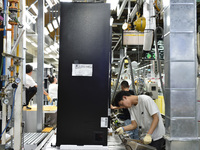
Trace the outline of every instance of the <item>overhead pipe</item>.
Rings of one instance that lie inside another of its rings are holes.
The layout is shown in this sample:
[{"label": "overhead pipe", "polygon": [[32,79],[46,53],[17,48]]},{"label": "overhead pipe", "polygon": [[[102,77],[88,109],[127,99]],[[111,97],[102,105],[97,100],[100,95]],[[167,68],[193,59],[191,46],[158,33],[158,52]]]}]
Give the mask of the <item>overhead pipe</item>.
[{"label": "overhead pipe", "polygon": [[[19,65],[17,65],[16,68],[16,74],[18,77],[19,73]],[[19,44],[17,47],[17,51],[16,54],[18,58],[19,56]],[[19,0],[18,5],[18,10],[20,9],[20,0]],[[18,19],[20,16],[19,10],[18,12],[17,15]],[[24,31],[25,31],[25,30],[24,29]]]},{"label": "overhead pipe", "polygon": [[132,22],[136,14],[136,11],[137,13],[140,8],[143,2],[143,0],[139,0],[137,4],[136,2],[136,4],[132,10],[130,14],[130,16],[131,22]]},{"label": "overhead pipe", "polygon": [[161,65],[159,53],[158,49],[157,40],[157,31],[159,28],[158,26],[154,31],[154,36],[155,48],[157,57],[156,57],[158,62],[157,65],[158,65],[158,69],[160,81],[163,94],[164,99],[165,97],[165,93],[164,89],[163,84],[161,73]]},{"label": "overhead pipe", "polygon": [[111,101],[111,105],[113,103],[115,95],[116,95],[117,88],[119,83],[119,81],[121,74],[122,69],[124,62],[125,59],[129,59],[128,60],[130,71],[132,84],[132,88],[136,96],[135,84],[132,68],[131,61],[129,57],[129,56],[126,55],[126,46],[125,48],[125,55],[122,59],[120,65],[120,69],[118,75],[116,84],[114,90]]},{"label": "overhead pipe", "polygon": [[119,13],[117,12],[118,19],[117,17],[118,21],[119,20],[123,12],[126,5],[128,1],[129,0],[124,0],[119,10]]},{"label": "overhead pipe", "polygon": [[[6,38],[6,29],[7,15],[6,10],[7,12],[7,0],[4,0],[4,9],[3,13],[4,11],[3,16],[4,16],[3,23],[3,51],[5,54],[6,50],[6,41],[7,43]],[[5,76],[6,72],[6,60],[5,56],[1,57],[3,58],[3,76]],[[2,87],[6,86],[5,85],[5,81],[3,79],[2,83]]]}]

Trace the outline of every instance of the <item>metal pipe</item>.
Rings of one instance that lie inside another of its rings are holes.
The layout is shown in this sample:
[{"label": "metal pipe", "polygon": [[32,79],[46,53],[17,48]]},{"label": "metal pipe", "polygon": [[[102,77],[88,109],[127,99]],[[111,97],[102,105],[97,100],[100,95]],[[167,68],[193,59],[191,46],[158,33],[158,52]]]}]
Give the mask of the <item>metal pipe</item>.
[{"label": "metal pipe", "polygon": [[[16,73],[18,77],[19,71],[19,66],[16,66]],[[19,44],[17,47],[17,53],[16,54],[18,58],[19,56]],[[19,0],[18,5],[18,10],[20,9],[20,0]],[[17,15],[18,19],[20,16],[19,10],[18,12]]]},{"label": "metal pipe", "polygon": [[122,69],[124,62],[125,59],[128,59],[130,70],[131,77],[132,83],[132,87],[135,94],[136,95],[135,87],[134,82],[135,84],[134,80],[132,68],[131,61],[129,57],[130,56],[124,56],[122,59],[121,64],[120,62],[120,67],[119,74],[118,75],[116,84],[114,90],[111,101],[111,105],[113,103],[114,99],[117,89],[119,81],[121,74]]},{"label": "metal pipe", "polygon": [[157,29],[158,29],[157,27],[154,31],[154,37],[155,47],[157,58],[158,64],[157,62],[158,66],[158,70],[160,78],[161,87],[162,89],[164,99],[165,98],[165,94],[163,93],[165,93],[164,89],[163,84],[161,73],[161,69],[160,60],[158,48],[157,41]]},{"label": "metal pipe", "polygon": [[[14,61],[12,57],[11,59],[11,67],[13,67],[14,63]],[[11,71],[11,75],[10,73],[11,77],[13,77],[14,73],[14,71]]]},{"label": "metal pipe", "polygon": [[[3,52],[6,52],[6,41],[7,43],[6,38],[6,26],[7,12],[6,14],[7,8],[7,0],[4,0],[4,5],[3,18],[4,16],[3,23],[3,30],[4,28],[3,33]],[[5,104],[2,104],[2,133],[3,131],[3,130],[6,126],[6,114],[7,108]],[[6,60],[5,56],[2,57],[3,61],[3,76],[5,76],[6,72]],[[6,143],[5,132],[4,132],[2,136],[1,141],[2,141],[1,144],[5,144]],[[5,81],[2,81],[2,87],[6,86],[5,85]]]},{"label": "metal pipe", "polygon": [[112,98],[111,101],[112,99],[111,104],[112,104],[114,100],[115,95],[117,90],[118,85],[121,73],[124,62],[124,60],[126,57],[125,55],[122,59],[122,61],[120,63],[120,67],[119,74],[118,75],[116,84],[114,90],[112,97]]},{"label": "metal pipe", "polygon": [[114,51],[120,42],[122,38],[122,35],[120,38],[113,49],[111,50]]},{"label": "metal pipe", "polygon": [[128,23],[130,15],[130,10],[131,4],[130,0],[128,0],[128,11],[127,20]]},{"label": "metal pipe", "polygon": [[18,45],[21,38],[25,31],[24,28],[19,35],[11,51],[11,55],[12,54]]},{"label": "metal pipe", "polygon": [[[6,41],[7,43],[6,38],[6,29],[7,15],[6,10],[7,12],[7,0],[4,0],[4,9],[3,13],[4,11],[3,16],[4,16],[3,23],[3,30],[4,28],[3,33],[3,52],[7,51],[6,50]],[[6,73],[6,59],[7,58],[3,57],[3,77]],[[3,81],[2,84],[3,88],[5,85],[5,81]]]},{"label": "metal pipe", "polygon": [[130,71],[132,83],[132,88],[134,92],[135,96],[136,94],[137,96],[135,88],[135,83],[133,73],[131,61],[128,55],[127,57],[129,64]]},{"label": "metal pipe", "polygon": [[37,80],[38,86],[37,90],[38,90],[36,97],[37,103],[37,130],[38,132],[42,131],[43,127],[43,93],[43,86],[44,68],[44,51],[43,53],[44,47],[44,13],[44,0],[40,0],[39,2],[38,0],[38,29],[37,27],[38,36],[37,41],[38,41],[37,58]]}]

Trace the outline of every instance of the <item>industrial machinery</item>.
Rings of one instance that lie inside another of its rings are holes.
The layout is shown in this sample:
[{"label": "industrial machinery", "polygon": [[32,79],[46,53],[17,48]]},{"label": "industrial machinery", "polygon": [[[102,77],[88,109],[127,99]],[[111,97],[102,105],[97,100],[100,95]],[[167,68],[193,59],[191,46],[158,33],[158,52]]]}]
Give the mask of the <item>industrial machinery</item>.
[{"label": "industrial machinery", "polygon": [[148,92],[152,98],[153,99],[157,99],[158,97],[158,84],[155,82],[147,82],[146,85],[146,92]]},{"label": "industrial machinery", "polygon": [[137,20],[135,21],[134,22],[135,29],[138,31],[144,32],[146,25],[146,21],[145,17],[140,17],[140,15],[137,11],[136,16],[137,14]]}]

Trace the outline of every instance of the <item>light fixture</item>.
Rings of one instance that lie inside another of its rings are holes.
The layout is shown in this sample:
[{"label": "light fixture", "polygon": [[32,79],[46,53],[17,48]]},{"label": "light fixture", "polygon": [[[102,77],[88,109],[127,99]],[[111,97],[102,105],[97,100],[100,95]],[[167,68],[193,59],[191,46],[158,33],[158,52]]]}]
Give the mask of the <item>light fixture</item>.
[{"label": "light fixture", "polygon": [[26,41],[30,43],[31,43],[31,40],[27,38],[26,37]]},{"label": "light fixture", "polygon": [[114,25],[113,24],[114,19],[111,17],[110,20],[110,26]]},{"label": "light fixture", "polygon": [[50,32],[53,32],[54,31],[53,27],[51,23],[48,23],[47,26]]},{"label": "light fixture", "polygon": [[48,11],[47,7],[44,7],[44,13],[47,13]]},{"label": "light fixture", "polygon": [[32,14],[31,15],[29,11],[26,11],[26,15],[29,20],[30,18],[30,20],[34,25],[36,23],[35,18]]},{"label": "light fixture", "polygon": [[47,46],[46,50],[49,54],[51,51],[52,50],[48,47]]},{"label": "light fixture", "polygon": [[163,6],[164,8],[169,6],[170,2],[169,0],[164,0],[163,2]]},{"label": "light fixture", "polygon": [[48,54],[48,52],[44,50],[44,54]]},{"label": "light fixture", "polygon": [[50,48],[52,51],[55,51],[56,49],[57,48],[53,46],[55,45],[51,45]]},{"label": "light fixture", "polygon": [[46,1],[50,7],[51,9],[53,6],[53,5],[51,1],[52,0],[46,0]]},{"label": "light fixture", "polygon": [[60,17],[59,15],[57,19],[59,24],[60,24]]},{"label": "light fixture", "polygon": [[58,0],[54,0],[55,4],[59,3],[59,1]]},{"label": "light fixture", "polygon": [[60,2],[72,2],[72,0],[60,0]]},{"label": "light fixture", "polygon": [[133,47],[132,51],[136,51],[138,49],[134,48]]},{"label": "light fixture", "polygon": [[57,20],[53,20],[52,22],[55,29],[57,29],[58,28],[58,24]]},{"label": "light fixture", "polygon": [[113,10],[115,10],[119,2],[119,0],[107,0],[108,1],[105,3],[110,3],[111,5],[110,9]]},{"label": "light fixture", "polygon": [[38,47],[39,46],[35,43],[33,42],[31,43],[34,47]]},{"label": "light fixture", "polygon": [[30,29],[30,25],[26,23],[24,25],[26,29]]},{"label": "light fixture", "polygon": [[49,56],[50,58],[54,58],[54,56],[50,54]]},{"label": "light fixture", "polygon": [[59,44],[55,42],[54,45],[57,49],[59,48]]},{"label": "light fixture", "polygon": [[58,59],[54,58],[52,58],[56,61],[58,61]]},{"label": "light fixture", "polygon": [[44,34],[47,35],[49,34],[49,32],[45,26],[44,28]]},{"label": "light fixture", "polygon": [[31,7],[35,13],[37,16],[38,14],[38,10],[34,4],[32,4]]}]

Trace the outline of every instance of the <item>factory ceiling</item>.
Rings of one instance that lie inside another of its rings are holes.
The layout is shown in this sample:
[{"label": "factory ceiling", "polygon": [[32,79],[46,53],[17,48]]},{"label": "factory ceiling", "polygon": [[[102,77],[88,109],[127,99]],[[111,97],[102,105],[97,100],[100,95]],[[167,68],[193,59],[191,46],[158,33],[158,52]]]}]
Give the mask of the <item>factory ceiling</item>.
[{"label": "factory ceiling", "polygon": [[[48,32],[48,33],[45,37],[44,61],[49,64],[51,64],[56,68],[58,68],[58,61],[59,47],[54,46],[59,44],[59,36],[60,30],[59,26],[60,6],[59,0],[45,0],[45,9],[49,10],[45,14],[45,26]],[[112,30],[112,50],[114,59],[113,60],[113,64],[119,63],[120,57],[120,49],[122,52],[125,46],[124,44],[123,46],[122,40],[122,36],[123,32],[122,27],[123,23],[127,20],[128,12],[132,10],[135,7],[139,0],[130,0],[130,4],[128,0],[119,0],[119,8],[121,8],[121,13],[120,18],[117,14],[118,9],[112,10],[111,11],[111,16],[114,20],[113,19]],[[37,44],[37,33],[36,35],[37,27],[37,15],[32,8],[34,4],[37,8],[37,0],[26,0],[27,9],[30,13],[31,15],[35,17],[36,22],[35,24],[31,23],[30,25],[30,29],[27,29],[27,36],[30,40],[36,42]],[[141,65],[145,65],[149,63],[149,61],[143,60],[143,47],[139,45],[131,45],[127,46],[127,55],[130,57],[131,61],[135,61],[140,63]],[[37,47],[35,47],[30,43],[32,42],[27,42],[28,51],[27,58],[27,62],[32,61],[33,58],[37,56]],[[197,27],[200,23],[200,4],[198,1],[197,6]],[[75,2],[106,2],[106,0],[72,0]],[[54,27],[53,31],[50,31],[48,27],[49,24],[53,24],[54,19],[58,23],[58,27],[56,28]],[[159,17],[157,23],[161,28],[163,27],[162,14],[160,14],[156,17]],[[138,9],[141,14],[142,14],[142,7]],[[158,31],[158,35],[161,39],[161,32]],[[50,8],[49,1],[53,2],[51,7]],[[136,20],[136,17],[133,17],[131,23],[135,20]],[[52,45],[57,48],[53,49],[52,51]],[[134,30],[134,26],[132,24],[132,30]]]}]

